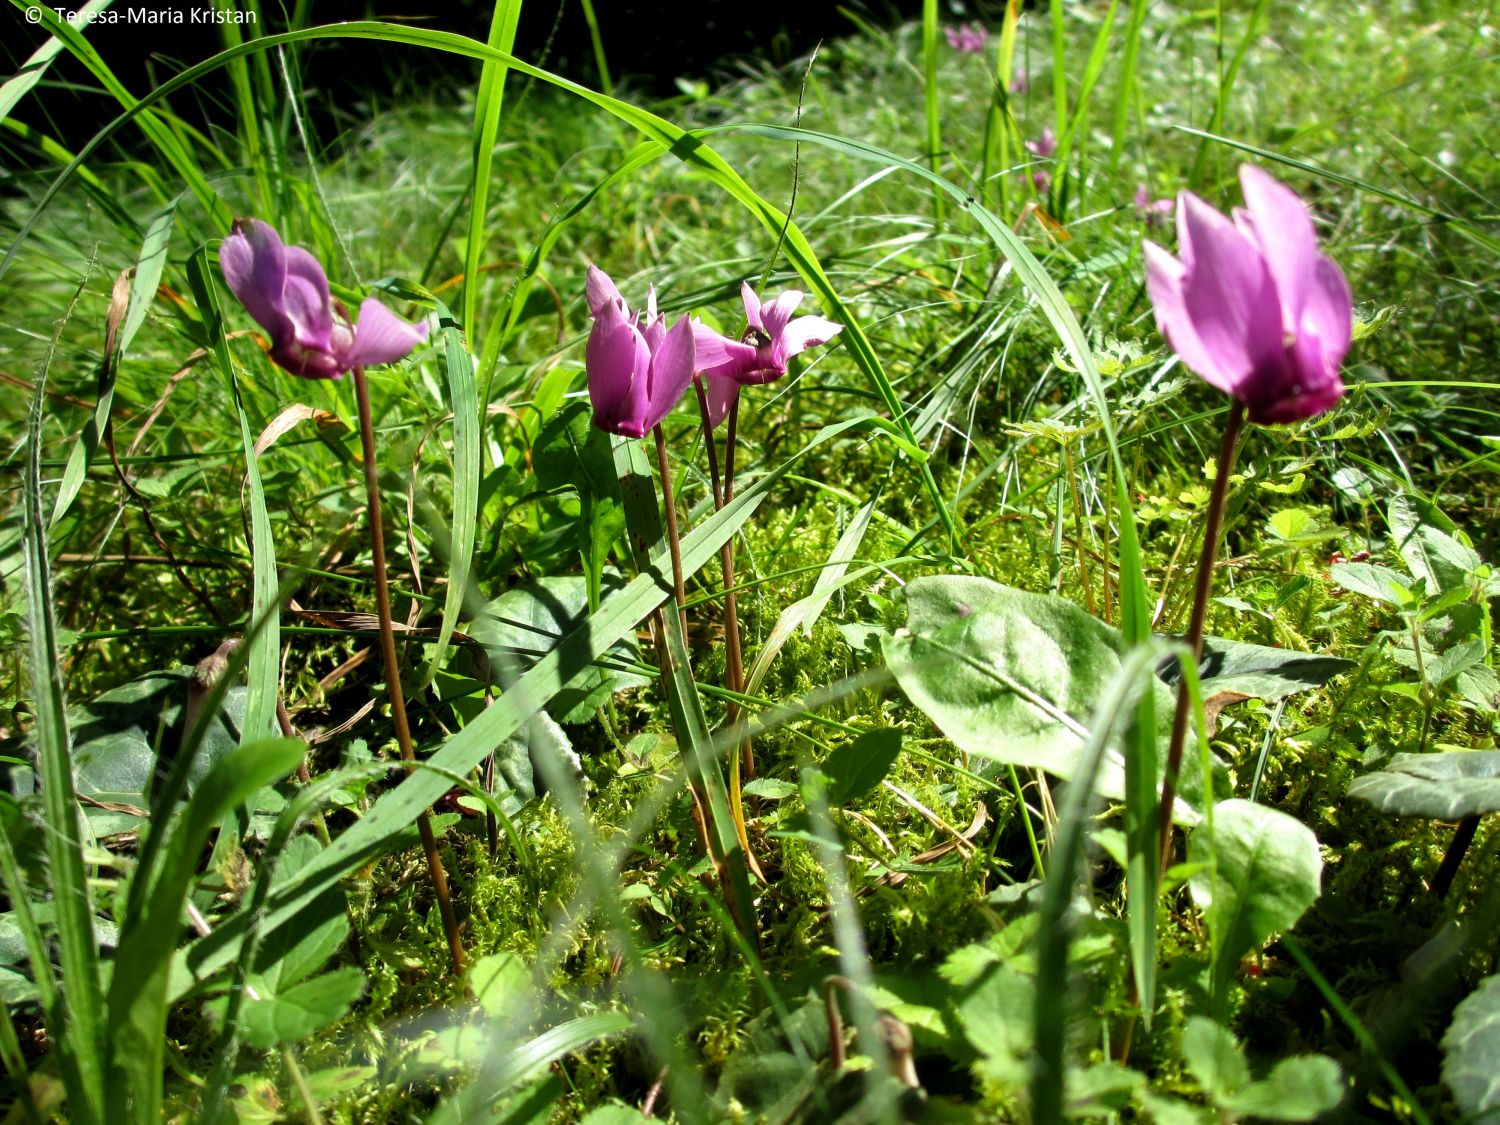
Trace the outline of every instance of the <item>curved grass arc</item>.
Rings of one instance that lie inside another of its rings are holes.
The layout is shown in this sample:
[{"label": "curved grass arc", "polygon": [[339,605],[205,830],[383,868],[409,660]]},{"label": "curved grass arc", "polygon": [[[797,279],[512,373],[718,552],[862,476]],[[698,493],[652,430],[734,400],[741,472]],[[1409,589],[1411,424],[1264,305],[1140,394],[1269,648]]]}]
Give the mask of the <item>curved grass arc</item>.
[{"label": "curved grass arc", "polygon": [[[525,62],[505,52],[454,33],[368,21],[304,29],[261,38],[232,47],[182,72],[136,102],[94,137],[46,191],[0,262],[2,278],[41,214],[78,166],[116,130],[167,96],[248,53],[319,39],[374,39],[428,48],[504,65],[527,76],[544,81],[604,109],[650,139],[659,142],[686,164],[696,167],[739,202],[770,232],[781,239],[781,248],[804,281],[818,294],[826,309],[844,324],[843,340],[859,368],[872,381],[902,434],[913,446],[917,444],[903,406],[859,322],[838,295],[809,242],[788,215],[754,191],[728,163],[695,135],[644,109],[597,92]],[[925,459],[918,463],[919,472],[953,544],[960,542],[959,530]]]}]

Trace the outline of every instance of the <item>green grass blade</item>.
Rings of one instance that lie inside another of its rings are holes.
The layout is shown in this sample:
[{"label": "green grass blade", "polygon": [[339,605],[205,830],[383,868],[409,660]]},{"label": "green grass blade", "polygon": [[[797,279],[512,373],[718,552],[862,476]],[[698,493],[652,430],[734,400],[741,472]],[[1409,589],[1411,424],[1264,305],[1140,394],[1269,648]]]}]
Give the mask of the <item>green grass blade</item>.
[{"label": "green grass blade", "polygon": [[257,628],[244,642],[250,646],[246,702],[240,744],[262,740],[274,729],[280,678],[279,586],[276,567],[274,539],[251,428],[230,354],[213,278],[216,272],[209,264],[206,249],[200,248],[188,262],[188,278],[195,300],[238,419],[245,466],[245,487],[250,513],[252,571],[251,600],[247,610],[248,619],[257,623]]},{"label": "green grass blade", "polygon": [[137,333],[156,294],[165,263],[179,196],[152,220],[143,243],[129,291],[128,300],[115,343],[105,356],[102,364],[95,410],[72,448],[54,503],[49,525],[55,527],[68,510],[82,487],[90,464],[110,423],[118,365]]},{"label": "green grass blade", "polygon": [[[1247,19],[1245,31],[1237,47],[1229,67],[1221,73],[1216,93],[1215,106],[1207,132],[1213,134],[1222,131],[1228,109],[1228,104],[1240,67],[1257,36],[1269,0],[1258,0]],[[1206,140],[1200,142],[1189,177],[1189,184],[1200,187],[1209,148]],[[1223,12],[1221,3],[1219,13],[1221,33]]]},{"label": "green grass blade", "polygon": [[[427,761],[438,769],[463,774],[476,767],[498,744],[529,721],[560,689],[579,676],[593,674],[593,664],[670,595],[656,575],[670,573],[670,560],[659,556],[653,563],[654,573],[641,574],[605,601],[601,608],[514,682],[495,704],[446,741]],[[263,923],[267,933],[286,922],[325,889],[381,852],[391,837],[415,821],[416,816],[451,787],[441,775],[426,769],[409,774],[292,881],[272,895]],[[718,555],[719,549],[751,516],[777,481],[813,448],[869,423],[860,419],[824,428],[795,456],[758,481],[682,539],[683,567],[694,572]],[[191,972],[201,979],[222,969],[234,959],[247,922],[240,916],[195,945],[186,959]]]},{"label": "green grass blade", "polygon": [[[463,325],[471,329],[477,324],[481,258],[486,244],[485,224],[496,136],[500,125],[508,65],[492,56],[483,63],[476,100],[472,147],[472,177],[469,221],[464,252]],[[509,54],[513,47],[523,0],[498,0],[493,10],[487,45],[501,54]]]},{"label": "green grass blade", "polygon": [[599,88],[607,95],[613,95],[613,85],[601,36],[592,0],[580,0],[585,21],[587,25],[599,77]]},{"label": "green grass blade", "polygon": [[[923,0],[922,40],[924,71],[924,111],[928,162],[934,174],[940,174],[942,145],[938,72],[939,33],[937,0]],[[943,204],[941,191],[934,189],[932,197],[934,228],[940,231],[942,224]]]},{"label": "green grass blade", "polygon": [[[6,119],[25,95],[30,92],[43,77],[51,64],[64,48],[64,42],[54,34],[31,54],[15,75],[0,85],[0,120]],[[76,20],[87,23],[110,6],[113,0],[89,0],[73,14]]]},{"label": "green grass blade", "polygon": [[56,995],[46,1023],[55,1046],[67,1054],[74,1081],[68,1083],[70,1119],[90,1124],[101,1120],[106,1051],[98,950],[83,854],[83,819],[75,793],[71,741],[65,709],[42,491],[41,449],[46,379],[66,315],[39,369],[29,412],[25,469],[22,480],[24,512],[24,579],[38,774],[45,814],[45,837],[62,974],[62,991]]},{"label": "green grass blade", "polygon": [[1054,163],[1060,177],[1066,174],[1069,156],[1078,137],[1084,133],[1091,98],[1108,57],[1111,34],[1120,0],[1112,0],[1094,40],[1080,83],[1076,106],[1065,130],[1060,132]]},{"label": "green grass blade", "polygon": [[1069,115],[1068,108],[1066,56],[1066,29],[1064,7],[1064,0],[1050,0],[1049,5],[1051,33],[1052,59],[1051,75],[1052,79],[1054,128],[1057,136],[1061,137],[1066,131]]},{"label": "green grass blade", "polygon": [[176,950],[183,908],[209,834],[225,815],[244,804],[258,791],[290,775],[306,752],[306,745],[298,739],[273,739],[243,744],[221,760],[197,786],[185,807],[171,819],[160,853],[160,862],[151,870],[139,870],[136,876],[151,882],[140,913],[127,916],[121,928],[108,997],[110,1034],[127,1047],[116,1053],[106,1109],[110,1121],[133,1121],[148,1125],[161,1121],[169,971]]},{"label": "green grass blade", "polygon": [[480,454],[481,420],[473,361],[465,346],[462,331],[453,321],[451,313],[440,301],[437,307],[441,327],[438,333],[442,349],[453,421],[453,509],[450,524],[450,556],[448,562],[448,580],[438,637],[428,668],[428,678],[440,668],[449,641],[463,608],[468,586],[478,526],[478,500],[481,470]]},{"label": "green grass blade", "polygon": [[[666,652],[663,687],[688,775],[707,804],[707,827],[717,862],[721,863],[732,912],[745,935],[753,942],[756,928],[745,852],[738,835],[721,761],[712,749],[709,728],[691,669],[691,659],[683,630],[682,615],[671,605],[655,618],[661,625]],[[640,442],[616,438],[613,447],[629,529],[639,546],[637,564],[649,568],[652,552],[660,558],[665,544],[651,469]],[[670,586],[670,572],[657,572],[657,579]],[[684,561],[684,578],[691,574]]]},{"label": "green grass blade", "polygon": [[1131,647],[1091,718],[1087,740],[1059,816],[1059,834],[1052,855],[1040,910],[1036,944],[1035,1050],[1030,1088],[1032,1120],[1040,1125],[1059,1125],[1064,1119],[1064,1086],[1066,1037],[1071,995],[1076,994],[1068,979],[1068,958],[1073,926],[1073,904],[1084,845],[1091,820],[1089,808],[1096,776],[1115,733],[1135,721],[1136,703],[1141,693],[1149,694],[1154,680],[1154,668],[1162,653],[1156,644]]},{"label": "green grass blade", "polygon": [[12,0],[13,6],[26,12],[40,14],[42,23],[103,85],[128,112],[136,110],[142,130],[161,156],[187,184],[215,222],[226,229],[232,220],[232,212],[208,182],[193,156],[169,126],[142,105],[119,81],[98,53],[69,21],[47,5],[30,5],[21,0]]},{"label": "green grass blade", "polygon": [[1141,35],[1149,5],[1135,2],[1131,7],[1125,35],[1124,51],[1115,96],[1110,155],[1108,167],[1111,180],[1115,178],[1129,128],[1131,112],[1137,98],[1137,68]]}]

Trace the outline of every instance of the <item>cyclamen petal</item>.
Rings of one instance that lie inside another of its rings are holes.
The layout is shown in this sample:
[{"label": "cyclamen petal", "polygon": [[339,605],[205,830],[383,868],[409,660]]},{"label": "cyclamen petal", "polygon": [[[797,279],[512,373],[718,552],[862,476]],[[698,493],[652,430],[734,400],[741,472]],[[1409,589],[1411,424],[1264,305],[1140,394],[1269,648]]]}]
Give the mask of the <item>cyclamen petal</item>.
[{"label": "cyclamen petal", "polygon": [[396,362],[409,354],[427,338],[428,325],[424,322],[414,324],[394,314],[375,298],[368,298],[361,303],[353,340],[344,356],[344,361],[351,366],[374,366]]},{"label": "cyclamen petal", "polygon": [[1295,194],[1260,170],[1245,165],[1240,172],[1247,205],[1230,219],[1191,193],[1181,193],[1178,205],[1179,259],[1151,242],[1144,243],[1148,289],[1160,331],[1189,368],[1245,405],[1252,421],[1264,424],[1294,422],[1315,416],[1331,408],[1345,391],[1337,372],[1352,338],[1352,297],[1345,277],[1336,264],[1319,252],[1310,214]]},{"label": "cyclamen petal", "polygon": [[800,290],[788,290],[775,299],[763,303],[747,281],[741,286],[748,327],[745,339],[737,341],[725,337],[700,324],[694,324],[700,373],[734,381],[741,385],[756,385],[771,382],[785,375],[789,360],[807,348],[826,342],[843,327],[820,317],[793,317],[793,313],[805,296]]},{"label": "cyclamen petal", "polygon": [[654,286],[650,292],[643,326],[638,314],[632,314],[609,276],[593,265],[589,271],[587,294],[595,322],[586,347],[586,372],[595,425],[604,431],[632,438],[642,438],[671,412],[692,380],[696,368],[695,329],[685,316],[668,332],[664,320],[656,311]]},{"label": "cyclamen petal", "polygon": [[257,219],[239,219],[220,245],[220,264],[227,284],[250,314],[270,336],[270,358],[289,373],[306,378],[338,378],[353,367],[393,362],[405,356],[427,338],[427,324],[404,321],[372,298],[363,302],[358,324],[349,324],[347,312],[333,300],[326,274],[314,256],[302,247],[285,245],[273,227]]}]

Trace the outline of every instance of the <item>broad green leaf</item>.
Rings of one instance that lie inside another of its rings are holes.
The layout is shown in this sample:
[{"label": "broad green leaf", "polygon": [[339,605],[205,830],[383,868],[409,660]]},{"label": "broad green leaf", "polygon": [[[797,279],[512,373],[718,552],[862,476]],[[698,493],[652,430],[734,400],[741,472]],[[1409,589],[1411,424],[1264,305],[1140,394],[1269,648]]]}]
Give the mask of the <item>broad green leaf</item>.
[{"label": "broad green leaf", "polygon": [[[1355,661],[1335,657],[1299,652],[1208,636],[1203,639],[1203,653],[1198,666],[1204,697],[1230,692],[1274,702],[1291,695],[1319,687],[1333,676],[1355,667]],[[1163,678],[1170,682],[1178,680],[1175,660],[1163,669]]]},{"label": "broad green leaf", "polygon": [[1500,975],[1492,975],[1484,979],[1475,990],[1455,1008],[1452,1021],[1442,1041],[1444,1056],[1442,1068],[1443,1078],[1461,1109],[1468,1114],[1489,1116],[1500,1110]]},{"label": "broad green leaf", "polygon": [[1329,571],[1331,579],[1344,588],[1404,610],[1415,608],[1420,600],[1409,579],[1397,571],[1377,564],[1365,563],[1334,563]]},{"label": "broad green leaf", "polygon": [[1345,1090],[1340,1069],[1333,1059],[1319,1054],[1283,1059],[1275,1065],[1265,1079],[1254,1082],[1238,1093],[1222,1101],[1222,1107],[1232,1113],[1254,1119],[1302,1122],[1320,1120],[1344,1098]]},{"label": "broad green leaf", "polygon": [[504,952],[476,959],[470,967],[468,975],[470,989],[488,1019],[497,1022],[508,1020],[518,1007],[530,1001],[531,995],[530,971],[524,960],[515,953]]},{"label": "broad green leaf", "polygon": [[[511,588],[478,613],[468,632],[493,652],[503,652],[513,659],[518,669],[528,668],[557,647],[562,638],[575,631],[590,615],[586,580],[580,576],[562,575],[539,578]],[[646,684],[646,678],[618,666],[640,663],[641,657],[632,635],[619,639],[591,675],[581,676],[552,699],[548,710],[563,723],[586,722],[610,694]],[[623,584],[618,576],[606,575],[605,589],[612,592]]]},{"label": "broad green leaf", "polygon": [[639,1125],[650,1120],[638,1108],[620,1103],[611,1103],[594,1109],[581,1121],[579,1125]]},{"label": "broad green leaf", "polygon": [[821,766],[830,783],[829,804],[836,807],[844,807],[875,789],[893,766],[901,751],[902,737],[899,729],[887,727],[864,732],[851,742],[838,747]]},{"label": "broad green leaf", "polygon": [[365,978],[357,968],[345,967],[318,976],[298,984],[276,995],[246,1000],[240,1012],[242,1033],[248,1045],[267,1051],[283,1043],[294,1043],[340,1019],[365,990]]},{"label": "broad green leaf", "polygon": [[1241,1091],[1250,1082],[1250,1070],[1242,1048],[1232,1031],[1207,1017],[1195,1016],[1188,1020],[1182,1035],[1180,1052],[1187,1067],[1213,1101],[1222,1104],[1225,1099]]},{"label": "broad green leaf", "polygon": [[[342,888],[332,888],[293,924],[277,931],[257,947],[251,973],[256,988],[264,993],[274,995],[305,979],[323,967],[346,942],[349,931],[349,922]],[[272,887],[285,886],[321,854],[323,848],[314,837],[303,835],[290,839],[277,858]]]},{"label": "broad green leaf", "polygon": [[1424,581],[1429,596],[1446,591],[1464,588],[1472,584],[1475,572],[1481,565],[1481,558],[1472,548],[1462,543],[1447,531],[1431,525],[1435,510],[1427,504],[1427,513],[1414,497],[1403,494],[1393,498],[1388,509],[1388,519],[1397,548],[1414,577]]},{"label": "broad green leaf", "polygon": [[1347,794],[1367,801],[1383,812],[1403,816],[1414,816],[1451,820],[1500,810],[1500,751],[1450,751],[1421,754],[1397,754],[1385,768],[1357,779],[1348,786]]},{"label": "broad green leaf", "polygon": [[602,594],[602,577],[611,549],[625,527],[625,516],[608,435],[592,425],[590,406],[580,400],[566,406],[543,424],[532,447],[532,465],[539,484],[547,491],[570,487],[578,496],[580,508],[577,530],[578,545],[588,581],[588,607],[596,610]]},{"label": "broad green leaf", "polygon": [[[966,575],[917,578],[904,587],[909,620],[905,629],[881,637],[886,662],[903,690],[963,752],[988,761],[1041,769],[1065,779],[1072,776],[1088,734],[1084,723],[1121,667],[1119,634],[1064,598],[1021,591],[986,579]],[[1156,732],[1162,744],[1170,734],[1174,694],[1158,680],[1154,689]],[[1100,792],[1117,797],[1123,792],[1123,758],[1111,748],[1099,781]],[[1196,770],[1183,772],[1183,793],[1194,793]]]},{"label": "broad green leaf", "polygon": [[1189,881],[1195,900],[1207,911],[1213,954],[1211,970],[1215,997],[1223,997],[1242,957],[1256,949],[1272,934],[1290,929],[1319,896],[1322,864],[1317,840],[1311,829],[1286,814],[1246,800],[1232,799],[1214,805],[1211,836],[1206,825],[1195,830],[1189,838],[1189,862],[1201,866]]}]

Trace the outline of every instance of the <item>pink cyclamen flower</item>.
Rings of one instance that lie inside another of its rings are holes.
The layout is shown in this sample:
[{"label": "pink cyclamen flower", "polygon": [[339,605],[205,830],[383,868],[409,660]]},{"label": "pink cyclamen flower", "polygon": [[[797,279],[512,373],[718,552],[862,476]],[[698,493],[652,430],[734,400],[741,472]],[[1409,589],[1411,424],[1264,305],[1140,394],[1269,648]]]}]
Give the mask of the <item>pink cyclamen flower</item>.
[{"label": "pink cyclamen flower", "polygon": [[1010,83],[1009,88],[1010,93],[1017,95],[1025,95],[1029,90],[1029,72],[1024,66],[1016,70]]},{"label": "pink cyclamen flower", "polygon": [[271,337],[270,357],[278,366],[299,377],[335,380],[354,367],[391,363],[403,358],[427,338],[427,323],[412,324],[394,314],[372,297],[361,303],[357,323],[352,321],[342,303],[332,298],[327,277],[315,257],[301,246],[286,246],[274,228],[258,219],[237,219],[231,233],[221,243],[219,257],[225,281],[252,317]]},{"label": "pink cyclamen flower", "polygon": [[1243,165],[1239,174],[1247,207],[1235,210],[1232,220],[1190,192],[1179,193],[1177,211],[1180,260],[1152,242],[1146,241],[1147,287],[1161,332],[1186,365],[1210,384],[1245,404],[1251,421],[1262,424],[1290,423],[1316,416],[1332,407],[1345,391],[1338,372],[1352,336],[1352,296],[1340,267],[1320,252],[1309,211],[1295,193],[1255,166]]},{"label": "pink cyclamen flower", "polygon": [[948,43],[952,49],[965,53],[977,53],[983,51],[988,32],[981,26],[964,23],[955,28],[948,26],[945,30]]},{"label": "pink cyclamen flower", "polygon": [[1176,206],[1174,201],[1168,198],[1152,199],[1147,187],[1143,182],[1136,190],[1133,200],[1133,204],[1138,216],[1144,220],[1149,227],[1165,225],[1168,216],[1172,214]]},{"label": "pink cyclamen flower", "polygon": [[842,330],[843,326],[819,316],[792,316],[806,294],[798,290],[788,290],[764,305],[747,281],[741,290],[748,327],[739,341],[727,338],[695,320],[693,324],[699,372],[705,376],[711,426],[716,426],[725,417],[741,386],[768,383],[785,375],[790,358],[810,347],[822,345]]},{"label": "pink cyclamen flower", "polygon": [[671,412],[692,381],[695,369],[695,335],[687,317],[681,318],[669,332],[664,317],[657,312],[654,285],[649,289],[645,314],[632,314],[611,279],[600,268],[589,266],[586,295],[594,323],[586,348],[586,372],[595,425],[607,432],[633,438],[642,438]]},{"label": "pink cyclamen flower", "polygon": [[1056,150],[1058,143],[1054,132],[1050,126],[1044,128],[1036,140],[1025,140],[1025,147],[1033,154],[1044,159],[1052,157]]}]

